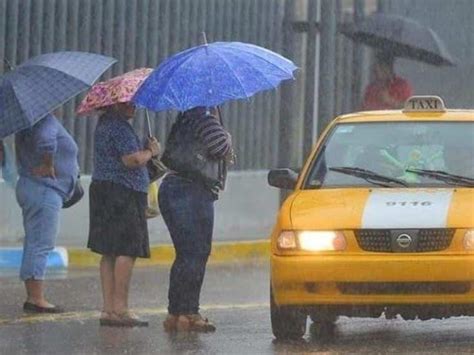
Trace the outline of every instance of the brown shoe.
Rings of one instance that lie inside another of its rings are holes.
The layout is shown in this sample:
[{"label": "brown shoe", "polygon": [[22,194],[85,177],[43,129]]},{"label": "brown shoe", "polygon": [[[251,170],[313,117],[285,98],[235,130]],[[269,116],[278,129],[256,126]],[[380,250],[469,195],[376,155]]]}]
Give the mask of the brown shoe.
[{"label": "brown shoe", "polygon": [[216,329],[215,325],[210,322],[207,318],[203,318],[200,314],[193,314],[189,315],[179,315],[176,326],[177,331],[186,331],[207,332],[214,332]]},{"label": "brown shoe", "polygon": [[163,326],[166,332],[174,332],[177,330],[177,326],[178,316],[170,314],[168,314],[168,315],[164,322],[163,321]]},{"label": "brown shoe", "polygon": [[148,321],[144,321],[136,316],[129,312],[118,314],[113,312],[111,318],[100,318],[100,325],[104,326],[119,327],[146,327],[149,325]]}]

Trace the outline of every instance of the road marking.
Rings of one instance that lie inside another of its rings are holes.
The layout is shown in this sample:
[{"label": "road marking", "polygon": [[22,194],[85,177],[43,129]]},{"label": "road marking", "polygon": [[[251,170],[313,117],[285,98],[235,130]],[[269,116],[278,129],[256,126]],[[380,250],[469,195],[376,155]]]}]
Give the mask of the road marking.
[{"label": "road marking", "polygon": [[[84,321],[94,319],[98,319],[100,316],[100,312],[96,311],[84,311],[80,312],[69,312],[57,314],[49,314],[27,315],[14,319],[0,319],[0,326],[4,325],[33,324],[47,322],[79,321]],[[269,303],[248,303],[244,304],[218,304],[204,305],[199,308],[206,311],[219,310],[229,310],[234,309],[245,310],[261,308],[269,308]],[[133,312],[139,315],[148,316],[167,314],[167,307],[162,307],[160,308],[143,308],[133,309]]]}]

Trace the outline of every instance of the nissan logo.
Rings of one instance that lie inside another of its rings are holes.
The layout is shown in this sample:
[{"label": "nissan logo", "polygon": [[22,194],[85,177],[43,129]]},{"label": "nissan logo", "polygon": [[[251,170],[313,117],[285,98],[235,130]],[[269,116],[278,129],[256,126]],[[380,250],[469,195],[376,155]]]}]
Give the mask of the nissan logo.
[{"label": "nissan logo", "polygon": [[407,248],[411,245],[412,241],[412,239],[410,235],[406,234],[400,234],[396,239],[397,244],[402,248]]}]

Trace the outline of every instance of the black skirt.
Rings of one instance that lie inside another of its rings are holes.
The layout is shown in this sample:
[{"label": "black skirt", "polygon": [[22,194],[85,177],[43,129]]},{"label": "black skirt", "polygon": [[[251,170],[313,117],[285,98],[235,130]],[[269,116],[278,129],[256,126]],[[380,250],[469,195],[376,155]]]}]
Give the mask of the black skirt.
[{"label": "black skirt", "polygon": [[103,255],[118,256],[125,256],[146,258],[150,258],[149,237],[145,212],[147,205],[147,194],[130,189],[122,185],[107,181],[92,181],[89,191],[90,205],[90,217],[89,236],[87,245],[92,251]]}]

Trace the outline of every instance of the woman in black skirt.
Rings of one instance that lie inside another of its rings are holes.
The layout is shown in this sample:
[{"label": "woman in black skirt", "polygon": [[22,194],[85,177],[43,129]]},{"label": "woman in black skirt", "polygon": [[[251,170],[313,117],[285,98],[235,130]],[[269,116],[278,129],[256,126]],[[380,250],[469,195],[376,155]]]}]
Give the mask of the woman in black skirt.
[{"label": "woman in black skirt", "polygon": [[100,118],[95,131],[94,156],[94,167],[90,189],[90,225],[88,247],[94,252],[101,254],[100,270],[103,299],[103,309],[99,324],[111,326],[148,326],[147,322],[141,320],[128,311],[128,292],[133,267],[136,257],[148,258],[150,254],[147,224],[145,213],[147,205],[147,193],[149,182],[146,164],[151,158],[159,153],[159,143],[153,138],[149,139],[144,150],[139,139],[128,120],[133,119],[135,107],[130,103],[121,103],[108,107]]}]

